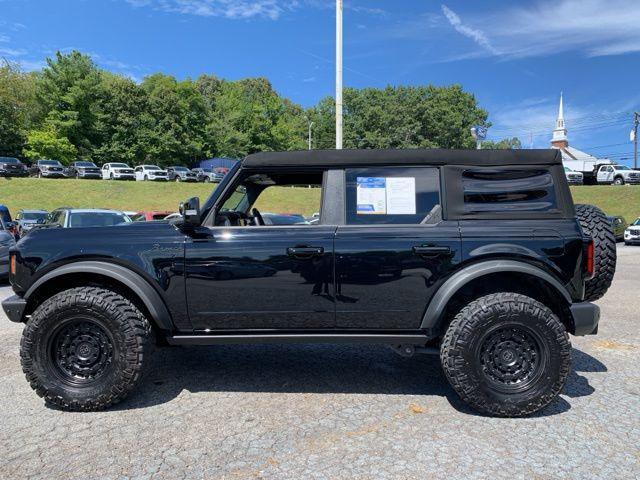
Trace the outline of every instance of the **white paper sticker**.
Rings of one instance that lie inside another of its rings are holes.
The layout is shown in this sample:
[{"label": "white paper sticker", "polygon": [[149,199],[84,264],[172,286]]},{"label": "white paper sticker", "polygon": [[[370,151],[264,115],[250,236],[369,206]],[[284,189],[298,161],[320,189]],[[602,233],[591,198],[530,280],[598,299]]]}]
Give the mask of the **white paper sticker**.
[{"label": "white paper sticker", "polygon": [[416,199],[415,178],[411,177],[390,177],[386,179],[386,213],[391,215],[394,214],[399,214],[416,215]]},{"label": "white paper sticker", "polygon": [[384,177],[357,177],[357,214],[383,214],[387,213],[386,201],[386,182]]}]

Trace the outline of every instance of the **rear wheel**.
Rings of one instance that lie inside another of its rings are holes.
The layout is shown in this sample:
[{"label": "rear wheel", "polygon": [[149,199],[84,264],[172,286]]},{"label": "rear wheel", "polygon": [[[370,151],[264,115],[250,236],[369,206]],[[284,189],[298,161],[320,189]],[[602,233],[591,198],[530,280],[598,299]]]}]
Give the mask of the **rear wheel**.
[{"label": "rear wheel", "polygon": [[92,287],[81,287],[60,292],[42,303],[35,311],[25,327],[21,343],[21,361],[23,370],[31,386],[46,402],[67,410],[83,411],[103,409],[124,399],[138,383],[151,346],[149,341],[150,329],[149,323],[137,308],[125,298],[114,292],[105,289]]},{"label": "rear wheel", "polygon": [[579,220],[583,232],[593,238],[594,244],[594,276],[585,282],[585,301],[594,301],[600,298],[606,293],[612,282],[615,273],[617,257],[616,250],[616,242],[612,227],[610,223],[602,210],[595,206],[583,204],[579,204],[575,206],[577,219]]},{"label": "rear wheel", "polygon": [[570,368],[571,345],[564,327],[556,315],[543,304],[527,296],[513,293],[498,293],[485,296],[471,302],[456,315],[449,326],[441,343],[440,358],[446,376],[452,386],[464,401],[481,412],[497,416],[514,417],[529,415],[545,407],[557,397],[566,383]]}]

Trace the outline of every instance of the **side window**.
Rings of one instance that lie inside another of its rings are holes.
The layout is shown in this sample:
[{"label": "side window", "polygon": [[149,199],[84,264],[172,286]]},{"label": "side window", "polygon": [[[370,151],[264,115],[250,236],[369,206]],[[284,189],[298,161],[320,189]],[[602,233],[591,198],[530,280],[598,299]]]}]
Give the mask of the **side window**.
[{"label": "side window", "polygon": [[481,213],[548,212],[557,211],[557,202],[552,174],[546,169],[520,169],[516,168],[502,169],[486,168],[482,169],[470,169],[463,172],[462,177],[464,196],[464,213]]},{"label": "side window", "polygon": [[104,165],[103,168],[103,170],[107,170],[108,169],[108,165]]},{"label": "side window", "polygon": [[381,224],[430,224],[432,219],[439,219],[440,203],[440,184],[439,169],[431,167],[382,167],[378,168],[355,168],[346,170],[346,223],[352,225]]}]

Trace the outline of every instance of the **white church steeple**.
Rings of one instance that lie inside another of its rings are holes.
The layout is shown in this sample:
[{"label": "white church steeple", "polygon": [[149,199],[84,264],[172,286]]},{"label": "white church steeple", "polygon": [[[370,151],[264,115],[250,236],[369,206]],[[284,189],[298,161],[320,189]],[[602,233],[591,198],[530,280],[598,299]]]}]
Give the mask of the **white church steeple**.
[{"label": "white church steeple", "polygon": [[558,115],[556,122],[556,127],[553,131],[553,134],[551,142],[552,146],[559,148],[564,148],[568,146],[567,133],[565,126],[564,120],[563,105],[563,95],[561,91],[559,106]]}]

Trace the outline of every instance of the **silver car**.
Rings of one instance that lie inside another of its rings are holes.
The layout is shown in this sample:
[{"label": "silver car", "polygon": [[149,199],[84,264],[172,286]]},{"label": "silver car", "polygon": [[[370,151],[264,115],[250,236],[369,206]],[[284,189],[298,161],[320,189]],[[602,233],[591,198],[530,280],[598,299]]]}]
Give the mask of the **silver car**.
[{"label": "silver car", "polygon": [[15,245],[15,239],[13,234],[7,230],[4,220],[0,216],[0,280],[5,280],[9,273],[9,249]]}]

